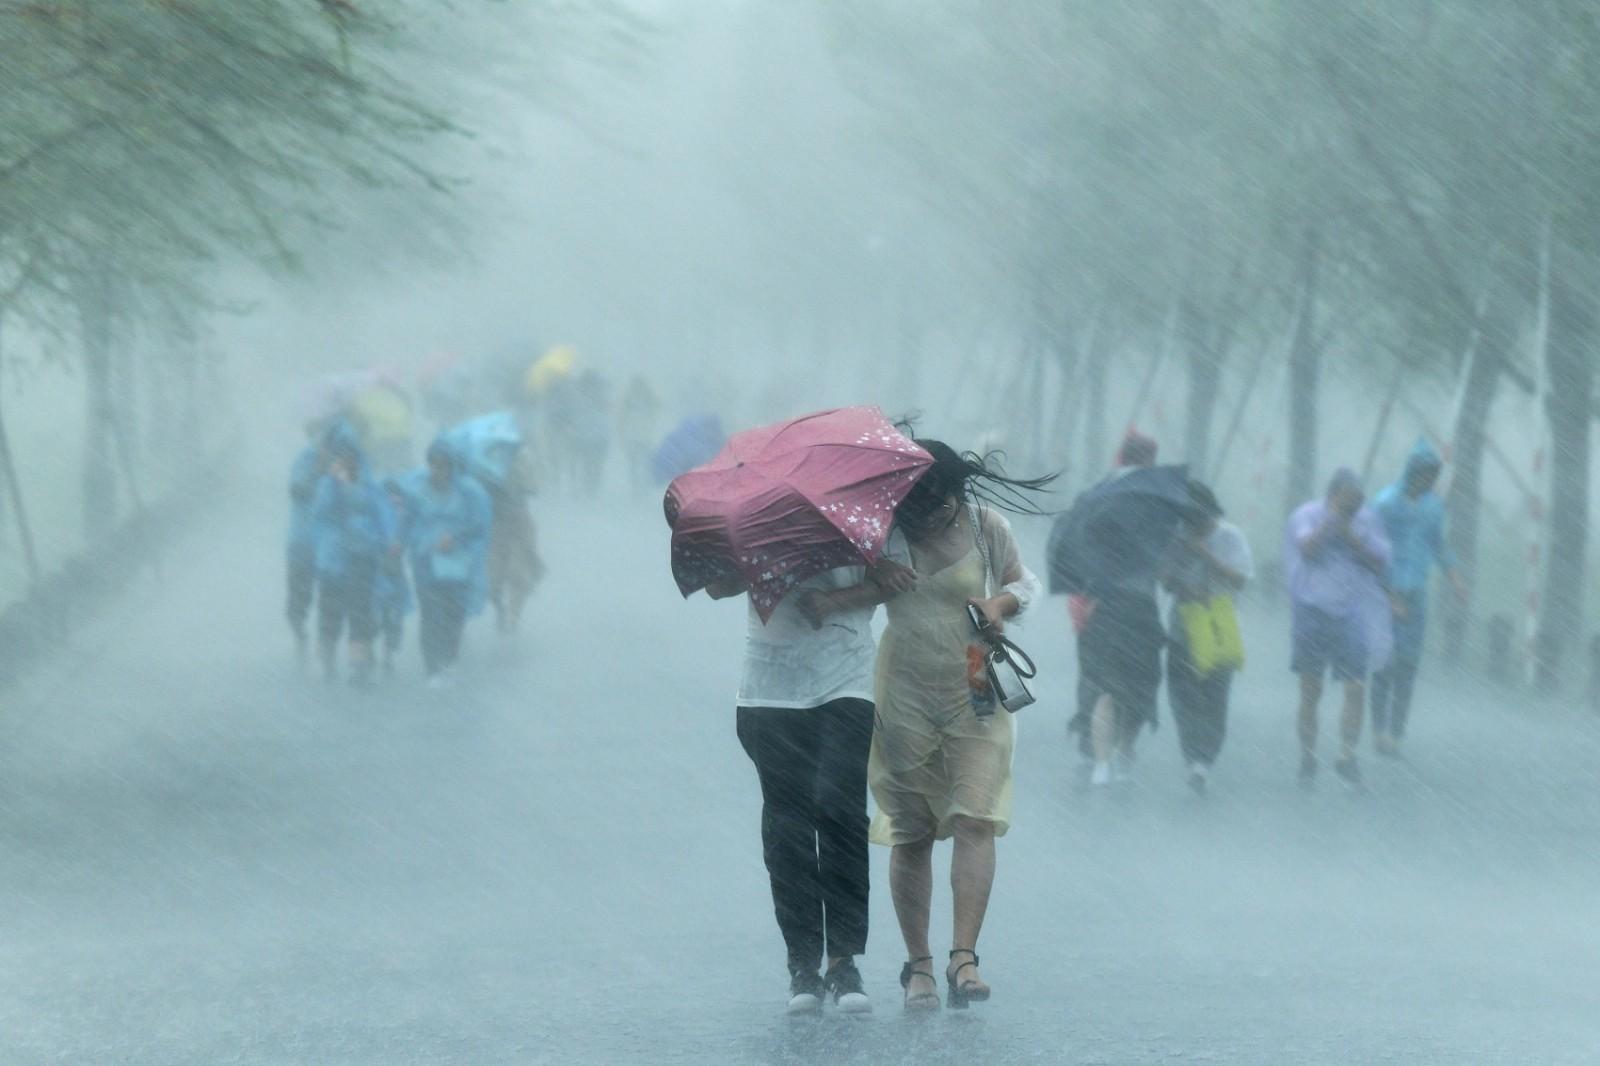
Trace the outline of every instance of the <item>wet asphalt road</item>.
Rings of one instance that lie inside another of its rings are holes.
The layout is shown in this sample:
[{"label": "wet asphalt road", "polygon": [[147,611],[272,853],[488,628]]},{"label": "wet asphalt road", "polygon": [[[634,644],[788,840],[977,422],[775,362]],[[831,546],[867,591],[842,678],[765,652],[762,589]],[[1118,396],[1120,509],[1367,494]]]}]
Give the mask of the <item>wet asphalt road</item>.
[{"label": "wet asphalt road", "polygon": [[[1433,672],[1425,674],[1407,763],[1367,762],[1369,794],[1296,788],[1291,698],[1277,616],[1263,608],[1246,617],[1253,662],[1238,684],[1232,735],[1208,799],[1186,792],[1170,723],[1145,741],[1135,783],[1104,795],[1081,791],[1063,732],[1074,669],[1061,602],[1049,601],[1019,636],[1043,666],[1042,702],[1021,717],[1015,828],[1000,844],[999,877],[981,950],[996,999],[967,1013],[908,1020],[897,1007],[900,957],[881,851],[874,850],[873,940],[862,966],[878,1009],[869,1019],[782,1017],[786,978],[760,858],[756,780],[734,737],[732,708],[743,608],[678,599],[665,572],[665,533],[653,506],[611,504],[545,512],[541,526],[553,572],[520,639],[504,641],[476,622],[459,686],[445,694],[422,690],[412,648],[396,681],[362,692],[297,677],[280,622],[275,517],[237,509],[170,553],[162,578],[145,574],[127,600],[21,688],[0,694],[0,916],[0,1063],[511,1063],[518,1062],[1117,1063],[1591,1063],[1600,1061],[1600,725],[1575,709],[1518,703]],[[948,939],[948,893],[935,897],[935,950]]]}]

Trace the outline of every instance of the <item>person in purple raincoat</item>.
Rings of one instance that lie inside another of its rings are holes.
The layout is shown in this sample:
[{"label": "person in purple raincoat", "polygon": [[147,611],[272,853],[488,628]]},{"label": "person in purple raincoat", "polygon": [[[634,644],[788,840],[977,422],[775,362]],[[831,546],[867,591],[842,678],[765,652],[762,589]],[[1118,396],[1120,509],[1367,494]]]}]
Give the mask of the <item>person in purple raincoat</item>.
[{"label": "person in purple raincoat", "polygon": [[1288,522],[1285,555],[1292,609],[1292,670],[1300,676],[1299,733],[1302,754],[1300,780],[1309,787],[1317,772],[1318,707],[1327,673],[1344,684],[1340,755],[1334,770],[1348,783],[1359,786],[1361,778],[1355,752],[1365,713],[1365,679],[1387,662],[1392,644],[1390,609],[1383,578],[1390,563],[1391,549],[1380,518],[1365,502],[1365,494],[1357,475],[1346,468],[1336,472],[1323,499],[1310,501],[1296,510]]}]

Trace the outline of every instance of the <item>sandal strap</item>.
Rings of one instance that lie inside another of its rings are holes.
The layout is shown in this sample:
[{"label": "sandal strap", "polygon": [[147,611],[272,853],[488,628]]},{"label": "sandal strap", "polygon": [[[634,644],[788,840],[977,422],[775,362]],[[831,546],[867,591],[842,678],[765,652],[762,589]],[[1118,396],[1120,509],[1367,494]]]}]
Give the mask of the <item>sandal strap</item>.
[{"label": "sandal strap", "polygon": [[971,959],[956,966],[953,972],[947,973],[947,980],[958,987],[963,988],[980,984],[977,980],[963,981],[959,978],[963,970],[967,968],[978,968],[980,960],[976,952],[970,949],[955,949],[948,954],[953,962],[957,954],[971,955]]},{"label": "sandal strap", "polygon": [[932,962],[932,956],[923,956],[910,959],[902,965],[901,980],[902,987],[909,989],[910,980],[915,976],[923,976],[936,983],[931,966],[926,970],[919,969],[918,964],[925,962]]}]

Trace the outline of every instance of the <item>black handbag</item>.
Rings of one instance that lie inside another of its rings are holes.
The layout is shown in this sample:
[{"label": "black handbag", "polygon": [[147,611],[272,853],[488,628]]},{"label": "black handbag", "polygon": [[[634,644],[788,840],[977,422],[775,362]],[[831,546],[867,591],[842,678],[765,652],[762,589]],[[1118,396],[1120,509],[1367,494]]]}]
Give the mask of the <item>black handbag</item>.
[{"label": "black handbag", "polygon": [[[987,649],[985,669],[989,685],[996,701],[1008,711],[1015,713],[1034,703],[1036,699],[1026,683],[1037,676],[1036,666],[1029,655],[1007,637],[996,632],[978,609],[968,604],[969,617]],[[986,539],[983,534],[978,509],[974,505],[969,512],[985,572],[985,595],[991,597],[998,578],[994,571]]]}]

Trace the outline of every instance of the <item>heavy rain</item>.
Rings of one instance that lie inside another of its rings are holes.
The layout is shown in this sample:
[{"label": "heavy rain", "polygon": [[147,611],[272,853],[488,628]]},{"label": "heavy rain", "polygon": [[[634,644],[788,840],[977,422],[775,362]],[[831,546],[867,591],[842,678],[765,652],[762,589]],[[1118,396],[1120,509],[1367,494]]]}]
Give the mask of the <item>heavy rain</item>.
[{"label": "heavy rain", "polygon": [[1600,15],[1580,0],[1079,2],[943,0],[0,0],[0,1063],[1600,1063],[1600,656],[1591,456],[1600,400]]}]

